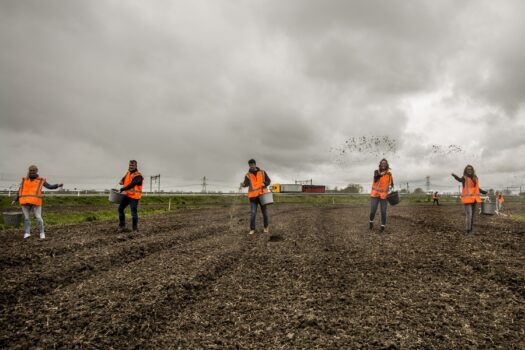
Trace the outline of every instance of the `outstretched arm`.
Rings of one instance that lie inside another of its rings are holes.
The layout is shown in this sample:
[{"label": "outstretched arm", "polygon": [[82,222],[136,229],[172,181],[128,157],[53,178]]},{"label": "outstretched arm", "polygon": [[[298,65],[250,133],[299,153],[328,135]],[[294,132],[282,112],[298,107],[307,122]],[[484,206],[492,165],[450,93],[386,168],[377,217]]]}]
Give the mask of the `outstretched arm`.
[{"label": "outstretched arm", "polygon": [[46,189],[50,189],[51,190],[56,189],[60,187],[63,187],[63,184],[62,183],[58,184],[50,184],[46,181],[43,185]]},{"label": "outstretched arm", "polygon": [[240,183],[240,187],[242,188],[243,187],[248,187],[250,183],[250,181],[248,177],[246,176],[245,175],[243,182]]},{"label": "outstretched arm", "polygon": [[463,183],[464,182],[464,178],[463,177],[459,177],[453,173],[451,175],[459,182]]}]

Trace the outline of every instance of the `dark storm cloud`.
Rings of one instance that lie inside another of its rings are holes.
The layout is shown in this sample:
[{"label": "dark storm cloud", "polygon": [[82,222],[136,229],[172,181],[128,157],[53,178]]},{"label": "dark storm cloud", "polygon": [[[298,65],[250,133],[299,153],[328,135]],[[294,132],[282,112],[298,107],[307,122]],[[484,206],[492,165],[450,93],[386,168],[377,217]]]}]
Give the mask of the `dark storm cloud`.
[{"label": "dark storm cloud", "polygon": [[[56,175],[112,178],[121,173],[128,159],[137,158],[145,174],[161,173],[177,181],[193,183],[205,175],[223,183],[236,184],[246,168],[246,160],[255,156],[261,164],[286,182],[299,176],[316,177],[327,183],[338,183],[341,176],[368,182],[370,167],[375,167],[378,159],[353,159],[350,168],[336,163],[329,151],[352,136],[385,135],[399,139],[400,153],[391,157],[408,165],[397,168],[411,176],[421,176],[437,163],[444,174],[455,160],[437,159],[422,167],[420,159],[428,159],[429,145],[421,145],[425,137],[414,141],[409,130],[414,121],[406,101],[451,85],[454,92],[453,104],[466,99],[487,108],[478,115],[471,115],[483,138],[482,154],[488,162],[523,146],[515,136],[498,143],[489,135],[502,135],[504,122],[522,131],[519,116],[525,89],[520,63],[524,53],[517,34],[523,31],[518,1],[495,5],[490,2],[418,1],[301,1],[239,2],[107,1],[5,1],[0,4],[0,138],[2,171],[19,173],[30,163],[38,163]],[[453,114],[449,112],[433,132],[445,136]],[[487,120],[487,110],[503,110]],[[494,23],[498,31],[486,29],[488,23]],[[443,99],[438,108],[450,105]]]}]

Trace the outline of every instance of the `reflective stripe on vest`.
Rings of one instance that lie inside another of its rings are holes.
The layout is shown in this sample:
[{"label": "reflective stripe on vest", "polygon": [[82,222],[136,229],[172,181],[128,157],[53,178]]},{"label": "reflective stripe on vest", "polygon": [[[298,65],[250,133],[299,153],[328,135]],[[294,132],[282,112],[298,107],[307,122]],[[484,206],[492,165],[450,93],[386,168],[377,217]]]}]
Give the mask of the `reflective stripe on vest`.
[{"label": "reflective stripe on vest", "polygon": [[[128,190],[127,189],[124,193],[127,197],[135,199],[139,199],[141,198],[142,190],[142,185],[137,185],[132,188]],[[138,171],[137,171],[133,173],[127,172],[124,179],[124,187],[130,185],[134,178],[141,175],[142,174]]]},{"label": "reflective stripe on vest", "polygon": [[[475,186],[473,180],[466,176],[464,176],[464,184],[462,193],[461,198],[462,196],[462,202],[466,204],[474,203],[477,202],[481,202],[479,187],[479,179],[477,180]],[[469,186],[472,181],[473,189]],[[472,194],[471,191],[475,191]]]},{"label": "reflective stripe on vest", "polygon": [[[390,172],[386,172],[388,173],[382,176],[381,176],[379,180],[378,181],[373,183],[372,187],[371,196],[374,197],[379,197],[383,199],[385,199],[388,193],[388,190],[392,183],[392,176]],[[386,175],[388,178],[385,183],[383,179]],[[381,188],[382,183],[384,187],[386,188]]]},{"label": "reflective stripe on vest", "polygon": [[[27,204],[42,205],[42,187],[45,182],[45,178],[39,177],[33,180],[23,177],[21,185],[19,192],[19,203],[23,205]],[[35,188],[34,182],[38,181]]]},{"label": "reflective stripe on vest", "polygon": [[265,178],[265,173],[263,170],[259,170],[255,175],[251,173],[247,173],[246,175],[250,181],[249,180],[248,193],[248,197],[251,198],[255,198],[259,196],[264,193],[268,192],[264,185],[266,179]]}]

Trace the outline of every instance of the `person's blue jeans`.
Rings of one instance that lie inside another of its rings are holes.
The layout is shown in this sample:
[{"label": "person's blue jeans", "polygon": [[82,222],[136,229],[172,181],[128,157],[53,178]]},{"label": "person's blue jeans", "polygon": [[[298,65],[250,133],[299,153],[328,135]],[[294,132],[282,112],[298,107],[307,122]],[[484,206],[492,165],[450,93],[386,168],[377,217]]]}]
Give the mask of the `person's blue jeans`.
[{"label": "person's blue jeans", "polygon": [[379,204],[381,208],[381,225],[385,227],[387,220],[387,208],[388,204],[386,199],[382,199],[378,197],[371,197],[371,205],[370,218],[370,222],[373,222],[378,208]]},{"label": "person's blue jeans", "polygon": [[267,206],[260,205],[259,197],[255,199],[250,201],[250,228],[251,230],[255,230],[256,226],[256,221],[257,207],[260,206],[263,215],[264,227],[267,228],[269,224],[268,211],[268,210]]},{"label": "person's blue jeans", "polygon": [[132,219],[132,226],[135,231],[138,227],[138,213],[137,211],[138,207],[139,199],[134,199],[127,197],[125,197],[118,207],[119,219],[119,227],[124,227],[126,226],[125,219],[125,210],[128,205],[130,206],[131,213]]},{"label": "person's blue jeans", "polygon": [[42,206],[39,206],[31,204],[25,204],[21,206],[24,216],[24,231],[26,234],[30,234],[31,230],[31,226],[30,213],[33,212],[37,222],[41,234],[45,233],[44,232],[44,222],[42,218]]}]

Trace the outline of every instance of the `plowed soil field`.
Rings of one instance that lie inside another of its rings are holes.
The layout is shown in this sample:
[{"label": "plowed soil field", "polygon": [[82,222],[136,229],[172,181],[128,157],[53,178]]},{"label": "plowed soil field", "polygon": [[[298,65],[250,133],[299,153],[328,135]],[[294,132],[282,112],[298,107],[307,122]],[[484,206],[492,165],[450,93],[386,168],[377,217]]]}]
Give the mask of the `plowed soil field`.
[{"label": "plowed soil field", "polygon": [[317,348],[414,349],[492,348],[525,349],[525,224],[500,217],[476,217],[475,235],[464,235],[461,206],[402,206],[389,208],[389,221],[386,234],[368,230],[368,208],[363,206],[305,207],[277,205],[270,208],[271,233],[247,236],[248,208],[244,206],[216,209],[182,210],[142,218],[140,233],[117,233],[115,221],[48,227],[46,240],[39,240],[37,232],[24,241],[21,230],[1,231],[0,268],[0,348],[60,348],[135,349],[154,348],[192,349],[313,349]]}]

